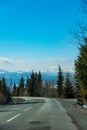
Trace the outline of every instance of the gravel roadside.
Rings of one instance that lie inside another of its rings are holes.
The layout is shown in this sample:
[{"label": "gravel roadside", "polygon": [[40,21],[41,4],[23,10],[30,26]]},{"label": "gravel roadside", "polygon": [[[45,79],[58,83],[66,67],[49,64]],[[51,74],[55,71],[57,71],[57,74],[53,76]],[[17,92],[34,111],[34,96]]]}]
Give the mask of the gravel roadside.
[{"label": "gravel roadside", "polygon": [[75,99],[58,99],[58,100],[64,108],[69,116],[71,117],[74,124],[76,124],[79,130],[87,130],[87,109],[86,109],[82,107],[77,104],[77,100]]}]

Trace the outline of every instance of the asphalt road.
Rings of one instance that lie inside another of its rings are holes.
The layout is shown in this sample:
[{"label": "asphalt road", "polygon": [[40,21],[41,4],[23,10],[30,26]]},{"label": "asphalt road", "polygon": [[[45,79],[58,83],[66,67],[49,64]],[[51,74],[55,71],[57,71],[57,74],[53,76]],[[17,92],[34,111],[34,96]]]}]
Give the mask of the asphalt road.
[{"label": "asphalt road", "polygon": [[[42,98],[44,99],[35,99],[34,98],[33,102],[28,103],[24,104],[12,105],[0,106],[0,130],[78,130],[78,128],[73,124],[72,120],[67,114],[65,110],[61,105],[56,99]],[[34,101],[35,100],[35,103]]]}]

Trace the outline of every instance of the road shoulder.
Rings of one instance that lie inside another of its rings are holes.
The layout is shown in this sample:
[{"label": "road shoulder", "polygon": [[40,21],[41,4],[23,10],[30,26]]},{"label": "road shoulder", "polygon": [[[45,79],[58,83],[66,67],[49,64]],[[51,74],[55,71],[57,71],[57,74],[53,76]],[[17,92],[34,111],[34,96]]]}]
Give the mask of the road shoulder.
[{"label": "road shoulder", "polygon": [[79,129],[80,130],[87,130],[87,109],[84,108],[78,105],[76,99],[58,99],[58,100],[64,108],[69,116],[71,117],[74,124],[76,124],[76,125]]}]

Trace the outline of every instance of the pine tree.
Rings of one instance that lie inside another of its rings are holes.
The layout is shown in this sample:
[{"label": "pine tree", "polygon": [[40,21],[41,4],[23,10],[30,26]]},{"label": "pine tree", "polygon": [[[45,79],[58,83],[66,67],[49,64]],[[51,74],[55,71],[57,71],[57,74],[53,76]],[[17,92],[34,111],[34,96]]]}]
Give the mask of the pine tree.
[{"label": "pine tree", "polygon": [[36,76],[35,74],[32,70],[31,76],[30,74],[30,78],[28,77],[27,76],[26,85],[26,92],[28,96],[35,96],[36,90],[35,91],[36,87],[36,78],[35,80]]},{"label": "pine tree", "polygon": [[20,96],[23,96],[24,94],[24,80],[23,75],[20,81],[19,86]]},{"label": "pine tree", "polygon": [[66,73],[65,82],[65,97],[68,98],[74,98],[75,94],[74,93],[73,84],[72,86],[71,78],[69,73]]},{"label": "pine tree", "polygon": [[28,76],[27,75],[26,86],[26,93],[29,97],[30,95],[30,80]]},{"label": "pine tree", "polygon": [[38,76],[37,73],[38,72],[34,73],[34,79],[35,77],[34,81],[35,80],[34,92],[34,96],[38,96],[38,84],[37,80]]},{"label": "pine tree", "polygon": [[41,89],[42,91],[42,76],[40,70],[37,76],[37,96],[41,96],[42,94]]},{"label": "pine tree", "polygon": [[5,93],[7,89],[7,87],[6,82],[4,76],[1,81],[2,92]]},{"label": "pine tree", "polygon": [[35,94],[35,76],[33,70],[30,77],[30,96],[34,96]]},{"label": "pine tree", "polygon": [[79,49],[79,55],[76,61],[75,62],[75,73],[76,83],[77,91],[79,91],[84,95],[82,96],[87,97],[87,39],[85,39],[85,41],[84,45],[81,45]]},{"label": "pine tree", "polygon": [[0,79],[0,94],[2,91],[2,83]]},{"label": "pine tree", "polygon": [[20,96],[20,89],[21,88],[17,87],[17,96]]},{"label": "pine tree", "polygon": [[17,88],[16,84],[14,82],[13,91],[14,92],[16,92]]},{"label": "pine tree", "polygon": [[5,78],[3,77],[0,81],[0,102],[2,102],[3,104],[4,101],[7,102],[9,101],[10,95],[10,91],[7,86]]},{"label": "pine tree", "polygon": [[63,76],[62,71],[60,65],[58,68],[58,73],[57,86],[57,91],[59,96],[62,96],[63,94]]},{"label": "pine tree", "polygon": [[9,83],[10,87],[9,85],[10,89],[10,93],[12,93],[12,89],[13,83],[11,78],[10,81],[10,85]]},{"label": "pine tree", "polygon": [[17,96],[17,87],[15,83],[14,82],[13,90],[13,94],[11,95]]},{"label": "pine tree", "polygon": [[41,96],[42,82],[42,76],[40,71],[37,75],[37,71],[35,74],[32,70],[31,76],[30,74],[30,78],[27,77],[26,86],[26,94],[27,92],[29,96]]}]

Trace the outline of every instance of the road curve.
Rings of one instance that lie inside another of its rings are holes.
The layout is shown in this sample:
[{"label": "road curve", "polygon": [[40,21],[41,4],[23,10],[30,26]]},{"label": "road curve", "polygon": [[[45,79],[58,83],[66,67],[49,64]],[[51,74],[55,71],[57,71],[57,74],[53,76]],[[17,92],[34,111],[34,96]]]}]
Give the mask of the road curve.
[{"label": "road curve", "polygon": [[[33,102],[29,102],[25,104],[12,105],[2,106],[0,108],[0,130],[78,130],[78,128],[73,124],[72,120],[67,114],[65,110],[61,105],[56,99],[44,98],[40,99],[34,99],[33,98]],[[35,103],[34,101],[35,100]]]}]

